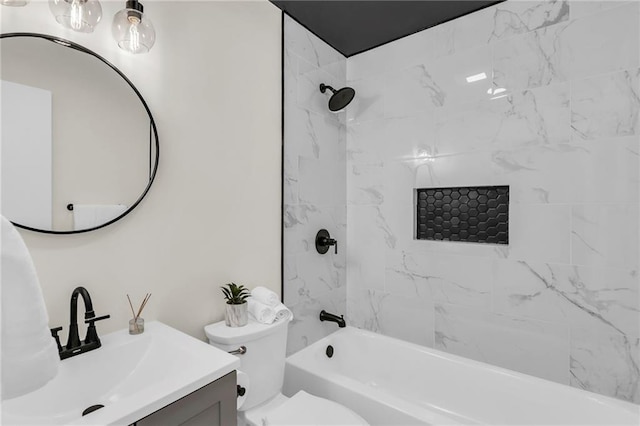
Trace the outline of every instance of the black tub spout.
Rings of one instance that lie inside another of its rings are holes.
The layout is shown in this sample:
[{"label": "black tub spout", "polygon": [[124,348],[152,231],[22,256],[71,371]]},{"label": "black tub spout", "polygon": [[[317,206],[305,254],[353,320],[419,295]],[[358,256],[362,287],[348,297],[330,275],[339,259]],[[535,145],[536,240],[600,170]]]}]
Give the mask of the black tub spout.
[{"label": "black tub spout", "polygon": [[329,321],[337,323],[340,328],[342,328],[346,327],[346,323],[342,314],[339,318],[337,315],[329,313],[323,310],[320,313],[319,317],[320,321]]}]

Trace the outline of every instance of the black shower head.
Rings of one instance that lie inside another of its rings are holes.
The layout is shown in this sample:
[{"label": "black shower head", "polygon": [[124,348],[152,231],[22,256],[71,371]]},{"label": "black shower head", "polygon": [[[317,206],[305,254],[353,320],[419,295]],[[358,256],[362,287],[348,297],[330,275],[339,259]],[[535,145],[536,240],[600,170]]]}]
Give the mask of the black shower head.
[{"label": "black shower head", "polygon": [[349,87],[345,87],[341,89],[337,90],[333,89],[330,85],[320,84],[320,90],[323,94],[327,89],[332,90],[333,94],[329,100],[329,104],[328,104],[330,111],[335,112],[341,111],[343,109],[352,101],[355,95],[355,90]]}]

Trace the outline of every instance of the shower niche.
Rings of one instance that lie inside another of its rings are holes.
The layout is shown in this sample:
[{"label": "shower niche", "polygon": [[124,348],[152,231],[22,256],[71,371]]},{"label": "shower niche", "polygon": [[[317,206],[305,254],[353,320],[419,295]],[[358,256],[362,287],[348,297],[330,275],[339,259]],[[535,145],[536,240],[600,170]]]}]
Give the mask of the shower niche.
[{"label": "shower niche", "polygon": [[476,186],[472,187],[421,188],[415,190],[416,209],[415,236],[418,240],[453,241],[494,244],[509,244],[509,186]]}]

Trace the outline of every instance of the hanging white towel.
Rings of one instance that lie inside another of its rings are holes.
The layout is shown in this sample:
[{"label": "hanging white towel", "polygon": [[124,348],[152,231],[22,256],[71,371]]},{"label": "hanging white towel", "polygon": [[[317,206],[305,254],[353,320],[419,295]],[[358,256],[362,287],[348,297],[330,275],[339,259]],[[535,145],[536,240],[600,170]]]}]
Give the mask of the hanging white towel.
[{"label": "hanging white towel", "polygon": [[264,304],[260,302],[253,297],[247,298],[248,308],[249,312],[257,322],[265,324],[272,324],[275,320],[276,316],[275,312],[271,307]]},{"label": "hanging white towel", "polygon": [[14,398],[33,391],[43,386],[57,375],[60,360],[56,344],[51,335],[48,324],[48,315],[39,282],[32,259],[24,242],[14,226],[4,217],[0,215],[1,227],[1,274],[0,281],[1,317],[1,363],[2,371],[1,382],[2,400]]},{"label": "hanging white towel", "polygon": [[99,205],[75,204],[73,208],[74,226],[74,230],[90,229],[101,225],[119,216],[127,210],[127,206],[120,204],[108,205],[110,204]]},{"label": "hanging white towel", "polygon": [[293,320],[293,314],[289,308],[282,303],[279,303],[274,309],[276,316],[276,321],[289,320]]},{"label": "hanging white towel", "polygon": [[258,286],[251,290],[251,295],[260,302],[268,306],[273,308],[280,303],[280,297],[274,292],[262,286]]}]

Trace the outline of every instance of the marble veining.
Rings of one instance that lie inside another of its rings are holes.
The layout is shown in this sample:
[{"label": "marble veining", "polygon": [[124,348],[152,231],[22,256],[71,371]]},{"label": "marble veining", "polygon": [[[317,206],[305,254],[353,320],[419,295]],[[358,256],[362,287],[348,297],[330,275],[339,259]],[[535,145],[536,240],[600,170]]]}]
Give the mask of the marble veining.
[{"label": "marble veining", "polygon": [[569,142],[571,135],[567,125],[570,116],[569,103],[569,86],[563,83],[534,89],[511,92],[505,92],[505,96],[495,99],[488,99],[463,106],[459,106],[439,109],[436,113],[436,151],[438,155],[469,152],[478,150],[501,151],[530,146],[558,144]]},{"label": "marble veining", "polygon": [[527,33],[520,37],[505,40],[497,44],[494,54],[494,62],[495,72],[494,79],[496,86],[516,89],[538,87],[568,80],[567,76],[558,62],[562,54],[561,49],[561,38],[566,28],[567,24],[544,28],[538,31]]},{"label": "marble veining", "polygon": [[637,401],[640,391],[640,372],[639,367],[640,339],[636,336],[629,336],[593,329],[580,329],[572,331],[570,365],[570,383],[574,386],[584,389],[602,393],[631,401]]},{"label": "marble veining", "polygon": [[350,163],[348,178],[352,184],[348,187],[347,199],[350,204],[358,204],[377,205],[382,204],[384,200],[384,196],[382,192],[382,164],[364,164]]},{"label": "marble veining", "polygon": [[367,289],[349,289],[347,298],[348,308],[358,306],[350,320],[352,325],[393,337],[428,346],[433,346],[433,338],[434,312],[433,303],[425,299],[409,297],[391,294],[383,291]]},{"label": "marble veining", "polygon": [[565,384],[569,382],[569,361],[568,329],[551,322],[526,319],[497,314],[472,308],[446,304],[435,304],[435,347],[455,354],[501,366]]},{"label": "marble veining", "polygon": [[494,152],[492,160],[497,174],[518,183],[511,187],[511,201],[517,203],[614,203],[637,202],[639,198],[638,150],[640,139],[636,136],[629,137],[611,137],[542,146],[534,146]]},{"label": "marble veining", "polygon": [[563,22],[569,19],[569,2],[565,0],[554,0],[556,1],[537,2],[527,1],[506,3],[505,5],[499,5],[494,10],[494,29],[488,42],[507,37],[511,35],[529,32],[535,30]]},{"label": "marble veining", "polygon": [[574,206],[572,212],[572,263],[582,265],[600,265],[638,270],[638,261],[640,254],[638,239],[639,227],[638,218],[640,214],[638,204],[626,204],[578,205]]},{"label": "marble veining", "polygon": [[385,276],[387,277],[385,289],[392,294],[405,295],[409,292],[417,297],[439,302],[454,303],[458,305],[491,307],[491,290],[492,276],[490,260],[476,259],[471,259],[463,270],[455,267],[462,261],[469,260],[453,255],[445,255],[438,253],[414,253],[403,251],[399,255],[389,259]]},{"label": "marble veining", "polygon": [[[495,70],[494,80],[498,86],[516,89],[540,86],[637,67],[640,59],[635,41],[639,36],[637,23],[638,3],[634,2],[625,6],[604,11],[600,14],[571,20],[559,25],[547,26],[541,29],[503,40],[496,44],[493,57]],[[599,30],[593,31],[596,26]]]},{"label": "marble veining", "polygon": [[639,117],[640,107],[640,69],[633,69],[575,81],[572,87],[572,106],[571,125],[574,139],[592,139],[600,137],[640,135],[640,121]]},{"label": "marble veining", "polygon": [[434,79],[424,63],[407,69],[400,72],[400,75],[392,74],[387,74],[383,90],[384,94],[385,116],[390,117],[406,115],[407,111],[414,111],[428,109],[444,105],[446,94]]},{"label": "marble veining", "polygon": [[[573,326],[587,326],[595,321],[622,335],[637,335],[640,330],[636,320],[640,312],[640,308],[634,304],[638,297],[638,289],[632,287],[638,275],[635,271],[623,271],[608,269],[562,265],[538,264],[533,265],[520,260],[515,264],[504,264],[495,266],[501,270],[497,275],[496,307],[511,314],[519,314],[540,319],[554,319],[560,321],[565,320]],[[514,277],[518,276],[518,285],[511,285],[508,281]],[[543,298],[547,300],[538,301]]]},{"label": "marble veining", "polygon": [[483,45],[492,44],[497,41],[564,22],[569,19],[572,2],[565,0],[558,1],[508,1],[449,22],[434,28],[433,31],[436,35],[435,49],[439,57]]}]

